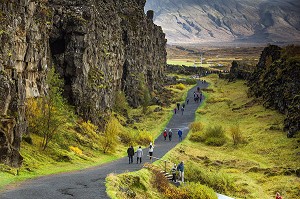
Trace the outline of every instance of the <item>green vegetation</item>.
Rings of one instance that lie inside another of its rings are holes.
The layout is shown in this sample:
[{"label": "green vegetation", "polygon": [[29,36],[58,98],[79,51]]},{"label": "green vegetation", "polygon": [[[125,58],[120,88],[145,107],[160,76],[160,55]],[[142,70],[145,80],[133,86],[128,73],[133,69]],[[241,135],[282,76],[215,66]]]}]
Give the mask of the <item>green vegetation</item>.
[{"label": "green vegetation", "polygon": [[[205,78],[206,81],[210,82],[210,88],[204,90],[206,99],[205,103],[198,109],[195,122],[190,125],[191,131],[187,139],[182,142],[162,158],[177,163],[180,159],[185,161],[185,179],[191,183],[197,183],[211,188],[220,193],[237,198],[258,198],[265,199],[274,197],[277,190],[285,198],[297,198],[300,194],[300,185],[299,181],[300,165],[299,155],[300,151],[298,143],[300,139],[287,139],[285,134],[282,130],[284,116],[273,110],[265,109],[260,102],[252,98],[247,97],[248,88],[245,85],[245,81],[237,81],[232,83],[219,79],[216,75],[212,75]],[[163,190],[151,186],[158,183],[150,180],[156,178],[154,173],[147,171],[148,182],[152,183],[144,186],[152,188],[147,198],[167,198],[167,194]],[[221,146],[209,145],[203,139],[204,134],[217,136],[227,141]],[[164,168],[164,161],[158,161],[152,164],[162,169]],[[114,186],[114,194],[122,192],[118,187],[122,185],[117,183]],[[181,196],[184,194],[185,187],[179,187],[179,192],[171,190]],[[128,173],[125,175],[140,175],[137,173]],[[167,163],[167,168],[171,168],[171,163]],[[142,191],[137,187],[135,193]],[[189,192],[195,192],[190,187]],[[121,176],[114,176],[116,180]],[[167,183],[165,186],[173,186]],[[107,187],[111,187],[109,183]]]},{"label": "green vegetation", "polygon": [[161,198],[180,199],[184,198],[197,199],[199,198],[216,199],[217,197],[213,190],[199,183],[187,183],[177,188],[169,183],[162,173],[158,170],[153,168],[143,169],[137,172],[133,172],[117,175],[111,174],[106,178],[107,184],[106,183],[108,195],[112,198],[143,198],[156,199]]},{"label": "green vegetation", "polygon": [[[59,80],[55,74],[51,72],[52,80],[49,84],[52,98],[39,99],[39,98],[27,100],[27,110],[26,114],[29,119],[29,133],[22,138],[20,154],[25,158],[21,168],[11,168],[5,165],[0,165],[0,189],[4,188],[6,185],[32,178],[45,175],[76,170],[98,165],[114,160],[125,155],[128,145],[147,145],[159,135],[172,115],[172,108],[165,105],[161,106],[148,104],[146,113],[144,113],[142,106],[135,109],[130,108],[127,103],[125,95],[121,92],[116,94],[116,104],[110,118],[107,118],[106,128],[102,130],[89,121],[84,121],[79,117],[75,115],[73,109],[66,105],[60,94]],[[191,86],[187,86],[182,90],[167,86],[163,95],[157,95],[160,99],[169,98],[174,95],[178,98],[184,98],[187,91]],[[48,127],[59,127],[45,138],[49,140],[45,141],[43,132],[48,133],[43,122],[50,122]],[[43,121],[43,114],[42,110],[44,110],[45,115],[50,114],[52,120]],[[64,124],[57,123],[57,118],[63,119]],[[47,105],[44,100],[50,100]],[[42,105],[46,109],[41,109]],[[44,147],[46,142],[48,146]],[[155,96],[154,92],[151,96]],[[64,118],[60,117],[64,114]]]}]

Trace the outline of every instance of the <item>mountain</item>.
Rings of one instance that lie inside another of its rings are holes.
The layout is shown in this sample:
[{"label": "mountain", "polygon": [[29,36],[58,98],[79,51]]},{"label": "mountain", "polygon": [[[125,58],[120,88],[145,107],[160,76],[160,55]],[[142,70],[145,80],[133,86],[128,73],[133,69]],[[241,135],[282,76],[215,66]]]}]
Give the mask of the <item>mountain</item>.
[{"label": "mountain", "polygon": [[145,7],[145,11],[150,10],[155,10],[154,22],[162,27],[165,33],[169,43],[190,43],[213,42],[246,42],[257,43],[261,42],[266,43],[268,42],[273,43],[282,43],[300,42],[300,0],[148,0]]}]

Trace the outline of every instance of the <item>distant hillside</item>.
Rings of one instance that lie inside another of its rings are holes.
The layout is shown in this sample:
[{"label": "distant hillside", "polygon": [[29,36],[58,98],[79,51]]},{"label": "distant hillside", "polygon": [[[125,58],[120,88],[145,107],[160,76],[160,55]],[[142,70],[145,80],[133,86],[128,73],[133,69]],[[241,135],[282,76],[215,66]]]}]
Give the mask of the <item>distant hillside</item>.
[{"label": "distant hillside", "polygon": [[210,42],[246,42],[257,43],[261,42],[268,43],[300,42],[300,0],[147,0],[145,11],[150,9],[155,11],[154,22],[158,25],[162,26],[164,31],[167,35],[168,43],[187,43]]}]

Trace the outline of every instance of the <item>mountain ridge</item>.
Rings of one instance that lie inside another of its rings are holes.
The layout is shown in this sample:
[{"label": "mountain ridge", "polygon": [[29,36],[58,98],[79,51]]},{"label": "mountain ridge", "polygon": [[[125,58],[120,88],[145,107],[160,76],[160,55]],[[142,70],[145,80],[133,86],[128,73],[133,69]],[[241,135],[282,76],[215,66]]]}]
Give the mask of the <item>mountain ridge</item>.
[{"label": "mountain ridge", "polygon": [[154,22],[162,27],[165,33],[169,43],[191,43],[214,42],[243,42],[258,43],[262,42],[267,43],[300,43],[300,3],[296,0],[281,1],[259,0],[252,1],[248,0],[215,0],[211,1],[205,0],[164,0],[160,1],[156,0],[148,0],[144,10],[155,10]]}]

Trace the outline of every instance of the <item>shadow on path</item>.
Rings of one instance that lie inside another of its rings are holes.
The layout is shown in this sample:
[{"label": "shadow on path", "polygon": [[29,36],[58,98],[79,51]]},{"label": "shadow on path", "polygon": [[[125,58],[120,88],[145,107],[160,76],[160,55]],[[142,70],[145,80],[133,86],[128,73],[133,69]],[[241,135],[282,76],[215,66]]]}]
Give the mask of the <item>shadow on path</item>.
[{"label": "shadow on path", "polygon": [[[142,168],[142,164],[136,164],[134,158],[134,164],[128,164],[128,158],[125,157],[118,160],[99,166],[75,172],[54,175],[43,177],[33,180],[26,181],[19,186],[12,190],[8,190],[0,195],[0,199],[72,199],[94,199],[98,198],[101,199],[108,198],[106,193],[105,180],[106,176],[110,173],[123,173],[129,171],[136,171]],[[195,120],[195,112],[201,103],[195,103],[193,99],[193,92],[196,91],[196,87],[205,88],[209,85],[205,83],[198,82],[198,85],[193,88],[188,92],[189,104],[186,105],[184,113],[181,116],[181,112],[174,114],[167,126],[167,129],[171,128],[173,132],[173,137],[172,141],[164,141],[162,134],[155,140],[154,147],[155,145],[153,156],[162,157],[178,143],[178,139],[177,132],[179,128],[183,130],[183,138],[185,138],[188,131],[188,125]],[[150,162],[146,155],[148,154],[148,149],[144,149],[143,163]]]}]

